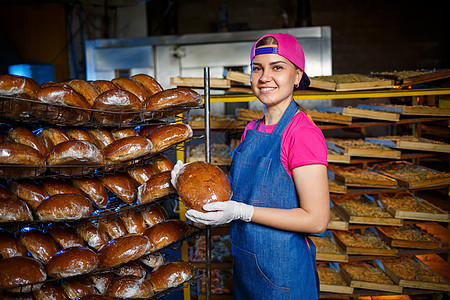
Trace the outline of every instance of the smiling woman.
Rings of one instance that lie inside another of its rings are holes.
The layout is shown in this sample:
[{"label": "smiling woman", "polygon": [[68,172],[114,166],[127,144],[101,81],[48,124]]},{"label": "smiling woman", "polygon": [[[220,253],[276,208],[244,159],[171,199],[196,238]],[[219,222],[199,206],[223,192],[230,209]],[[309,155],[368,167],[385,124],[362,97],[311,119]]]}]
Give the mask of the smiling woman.
[{"label": "smiling woman", "polygon": [[251,83],[253,92],[264,105],[264,118],[250,122],[245,129],[240,145],[236,147],[233,153],[229,177],[231,183],[232,197],[229,201],[210,203],[203,206],[203,212],[191,209],[186,212],[186,216],[193,221],[209,225],[218,225],[231,222],[231,234],[233,253],[233,299],[318,299],[319,285],[315,262],[315,247],[308,235],[324,233],[329,220],[329,197],[327,173],[327,147],[322,133],[301,109],[297,105],[293,98],[294,89],[298,88],[303,89],[309,87],[309,79],[304,70],[305,62],[303,49],[293,36],[285,34],[270,34],[259,39],[252,48],[251,57],[252,66]]}]

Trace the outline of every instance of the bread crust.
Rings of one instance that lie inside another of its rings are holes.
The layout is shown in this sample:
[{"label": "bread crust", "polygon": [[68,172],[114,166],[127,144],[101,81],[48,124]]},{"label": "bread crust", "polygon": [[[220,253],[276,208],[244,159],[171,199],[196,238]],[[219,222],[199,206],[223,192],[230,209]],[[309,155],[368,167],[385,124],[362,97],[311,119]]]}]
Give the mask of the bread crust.
[{"label": "bread crust", "polygon": [[12,257],[0,260],[0,268],[3,272],[0,272],[0,288],[6,288],[21,285],[25,285],[27,286],[9,289],[10,292],[29,292],[33,290],[39,289],[42,284],[28,285],[26,284],[41,282],[47,279],[46,273],[41,263],[34,259],[29,257]]},{"label": "bread crust", "polygon": [[146,138],[137,136],[132,136],[130,137],[126,137],[115,141],[104,148],[103,149],[103,154],[105,161],[109,163],[122,162],[137,158],[142,157],[151,153],[153,148],[153,146],[150,140]]},{"label": "bread crust", "polygon": [[92,85],[87,81],[79,79],[76,79],[68,81],[65,83],[70,86],[73,89],[84,97],[87,101],[91,107],[92,107],[95,100],[100,93],[98,89],[93,85]]},{"label": "bread crust", "polygon": [[[102,93],[98,96],[94,102],[93,109],[101,111],[105,111],[105,113],[97,112],[94,113],[94,118],[101,124],[110,125],[123,124],[127,124],[137,117],[139,113],[132,113],[135,112],[140,112],[142,109],[142,103],[138,97],[132,93],[128,91],[120,89],[116,89],[114,90],[109,90]],[[113,113],[106,113],[111,112]]]},{"label": "bread crust", "polygon": [[85,197],[77,194],[56,194],[43,201],[38,207],[36,211],[36,215],[39,220],[50,221],[64,221],[77,220],[88,217],[92,215],[93,209],[92,202]]},{"label": "bread crust", "polygon": [[109,242],[109,238],[106,232],[98,227],[91,223],[82,223],[84,224],[79,224],[75,225],[75,229],[76,231],[80,236],[88,245],[96,250],[98,250]]},{"label": "bread crust", "polygon": [[137,196],[136,188],[131,178],[125,173],[115,173],[113,174],[109,174],[99,177],[99,179],[104,186],[122,200],[127,203],[131,203],[135,201]]},{"label": "bread crust", "polygon": [[38,205],[48,197],[48,195],[44,187],[31,180],[27,179],[22,179],[20,180],[14,180],[9,183],[12,192],[20,199],[26,202],[29,207],[34,211],[37,209]]},{"label": "bread crust", "polygon": [[0,198],[0,223],[6,222],[21,221],[29,221],[33,220],[33,216],[31,211],[24,201],[18,199],[4,198]]},{"label": "bread crust", "polygon": [[13,234],[3,230],[0,230],[0,254],[1,258],[6,258],[20,256],[26,257],[27,255],[27,251],[18,238],[16,238]]},{"label": "bread crust", "polygon": [[57,278],[65,278],[71,276],[79,275],[91,272],[97,268],[99,261],[97,253],[90,249],[81,247],[77,247],[59,251],[49,260],[45,267],[48,275]]},{"label": "bread crust", "polygon": [[160,267],[156,270],[149,274],[149,279],[152,284],[154,288],[155,292],[161,291],[169,288],[176,287],[184,282],[188,281],[192,276],[192,269],[186,263],[182,262],[170,262]]},{"label": "bread crust", "polygon": [[42,230],[35,228],[28,228],[22,230],[20,234],[20,241],[32,256],[39,261],[45,264],[57,253],[60,249],[56,242],[52,238],[50,235]]},{"label": "bread crust", "polygon": [[191,89],[187,88],[174,88],[161,91],[147,98],[143,105],[143,109],[149,111],[166,109],[170,109],[180,107],[195,107],[202,101],[202,97],[198,93]]},{"label": "bread crust", "polygon": [[148,239],[150,243],[149,252],[157,251],[165,247],[166,247],[172,243],[177,241],[184,237],[189,231],[189,226],[184,222],[180,220],[176,219],[170,219],[149,228],[143,233]]},{"label": "bread crust", "polygon": [[138,204],[142,204],[152,202],[162,197],[167,196],[171,194],[176,192],[176,191],[171,182],[171,171],[167,171],[155,175],[150,178],[147,182],[138,187],[137,197],[138,201],[137,200]]},{"label": "bread crust", "polygon": [[96,177],[89,178],[88,176],[84,178],[72,178],[72,183],[83,192],[83,194],[89,198],[97,208],[106,208],[109,200],[109,197],[106,189],[99,179]]},{"label": "bread crust", "polygon": [[8,139],[13,142],[29,146],[35,149],[42,155],[45,157],[48,151],[47,147],[46,146],[41,139],[40,140],[36,134],[35,134],[30,130],[26,128],[20,127],[16,128],[12,128],[8,133]]},{"label": "bread crust", "polygon": [[100,261],[99,268],[107,268],[117,266],[139,258],[145,254],[148,250],[149,246],[149,241],[147,237],[143,235],[135,234],[137,235],[131,235],[120,237],[116,239],[112,240],[98,251]]},{"label": "bread crust", "polygon": [[153,152],[159,152],[164,150],[170,147],[175,144],[186,140],[192,136],[193,132],[190,126],[186,124],[182,123],[172,123],[160,127],[152,131],[147,137],[151,142],[153,146]]},{"label": "bread crust", "polygon": [[115,78],[111,81],[120,88],[122,89],[130,92],[137,96],[141,102],[142,103],[151,95],[149,91],[135,81],[132,80],[128,78]]},{"label": "bread crust", "polygon": [[155,94],[164,90],[162,86],[151,76],[146,74],[138,74],[131,76],[130,79],[138,83],[144,87],[150,94],[151,95]]}]

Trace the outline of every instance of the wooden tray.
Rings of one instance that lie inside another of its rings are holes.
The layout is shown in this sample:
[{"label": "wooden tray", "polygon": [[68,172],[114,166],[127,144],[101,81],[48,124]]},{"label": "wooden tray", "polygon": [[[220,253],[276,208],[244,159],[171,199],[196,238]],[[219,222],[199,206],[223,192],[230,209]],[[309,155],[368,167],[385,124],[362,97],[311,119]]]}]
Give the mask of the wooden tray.
[{"label": "wooden tray", "polygon": [[404,193],[388,194],[381,194],[378,201],[382,207],[383,207],[396,218],[401,219],[405,219],[427,221],[450,222],[450,215],[444,211],[423,199],[408,192],[402,192]]},{"label": "wooden tray", "polygon": [[332,112],[327,112],[315,110],[306,110],[306,113],[311,117],[313,121],[318,122],[332,123],[348,125],[352,124],[352,122],[353,118],[350,116],[342,115],[342,113]]},{"label": "wooden tray", "polygon": [[404,161],[396,161],[394,162],[382,163],[373,165],[370,169],[390,177],[396,180],[400,186],[404,186],[410,189],[426,188],[444,186],[450,184],[450,173],[445,173]]},{"label": "wooden tray", "polygon": [[434,222],[424,222],[414,224],[418,227],[434,236],[435,238],[440,240],[442,249],[443,248],[447,248],[447,250],[450,246],[450,230],[447,228],[438,223]]},{"label": "wooden tray", "polygon": [[408,226],[400,227],[401,228],[393,227],[378,227],[376,228],[380,236],[386,243],[392,247],[406,248],[421,249],[437,249],[441,248],[441,243],[429,234],[423,231],[419,228],[411,225]]},{"label": "wooden tray", "polygon": [[317,269],[319,277],[320,283],[320,292],[326,292],[342,294],[352,294],[354,289],[354,288],[349,286],[343,278],[340,272],[339,264],[335,263],[322,263],[317,265]]},{"label": "wooden tray", "polygon": [[373,73],[370,75],[374,76],[386,78],[395,80],[395,84],[401,87],[406,87],[411,85],[443,79],[450,77],[450,70],[449,69],[445,70],[414,70],[416,71],[409,70],[401,71],[383,72]]},{"label": "wooden tray", "polygon": [[[349,255],[360,255],[383,256],[394,256],[397,254],[398,250],[389,246],[381,239],[377,233],[373,228],[368,228],[364,234],[359,234],[352,231],[333,231],[336,241],[345,252]],[[350,244],[349,241],[352,241],[353,244]]]},{"label": "wooden tray", "polygon": [[240,72],[234,71],[229,71],[229,70],[224,72],[224,77],[229,80],[238,82],[246,84],[250,84],[250,76],[251,75]]},{"label": "wooden tray", "polygon": [[360,104],[357,106],[359,109],[363,109],[376,112],[382,112],[398,114],[405,115],[411,115],[432,116],[450,116],[450,108],[446,108],[427,106],[418,106],[396,105],[378,105]]},{"label": "wooden tray", "polygon": [[450,290],[450,284],[443,278],[415,257],[403,256],[402,257],[390,258],[385,258],[381,259],[382,264],[386,273],[393,279],[395,283],[401,286],[406,287],[419,289],[434,290],[449,292]]},{"label": "wooden tray", "polygon": [[332,150],[329,148],[328,147],[327,161],[330,163],[342,163],[349,164],[351,159],[350,155],[345,154],[336,152],[337,151]]},{"label": "wooden tray", "polygon": [[316,260],[319,261],[345,262],[349,261],[348,260],[348,256],[335,241],[332,231],[327,231],[326,236],[322,237],[314,236],[310,236],[310,238],[313,242],[316,247]]},{"label": "wooden tray", "polygon": [[371,110],[367,109],[348,107],[319,107],[317,111],[321,112],[338,113],[344,116],[356,117],[360,118],[380,120],[389,121],[400,121],[400,114],[398,113]]},{"label": "wooden tray", "polygon": [[390,276],[383,271],[382,267],[379,266],[376,261],[366,262],[360,262],[344,263],[340,264],[340,270],[342,275],[344,279],[351,287],[358,288],[373,290],[384,291],[396,293],[402,293],[403,287],[396,284],[390,277]]},{"label": "wooden tray", "polygon": [[329,165],[327,170],[328,174],[328,178],[335,181],[339,184],[343,184],[346,186],[371,188],[369,187],[378,188],[392,188],[397,187],[397,182],[395,179],[368,169],[362,169],[354,166],[346,167],[341,167]]},{"label": "wooden tray", "polygon": [[387,79],[383,79],[360,74],[336,74],[338,75],[323,76],[319,76],[311,77],[310,80],[311,81],[310,88],[314,88],[333,91],[351,91],[362,90],[381,89],[385,89],[394,87],[394,80]]},{"label": "wooden tray", "polygon": [[[182,87],[199,88],[203,88],[204,86],[204,78],[186,77],[171,77],[170,80],[170,85],[175,86]],[[229,79],[217,78],[211,78],[210,81],[210,88],[227,89],[231,87],[231,84]]]},{"label": "wooden tray", "polygon": [[326,142],[328,149],[344,155],[350,156],[369,157],[379,158],[400,159],[401,155],[401,151],[394,150],[386,146],[359,139],[328,138],[327,137]]},{"label": "wooden tray", "polygon": [[368,196],[362,195],[358,196],[333,196],[332,199],[335,210],[347,221],[351,224],[379,225],[396,226],[401,226],[404,222],[400,219],[394,218],[391,214],[382,208],[378,203]]},{"label": "wooden tray", "polygon": [[331,203],[330,214],[330,220],[327,227],[328,230],[348,230],[349,224],[336,210],[334,207],[333,203]]},{"label": "wooden tray", "polygon": [[445,143],[419,137],[409,136],[386,136],[382,137],[377,137],[365,138],[365,141],[382,145],[392,148],[399,149],[403,149],[423,151],[450,153],[450,144]]},{"label": "wooden tray", "polygon": [[238,120],[250,121],[264,117],[264,112],[259,110],[254,110],[241,108],[237,108],[236,111],[236,116]]}]

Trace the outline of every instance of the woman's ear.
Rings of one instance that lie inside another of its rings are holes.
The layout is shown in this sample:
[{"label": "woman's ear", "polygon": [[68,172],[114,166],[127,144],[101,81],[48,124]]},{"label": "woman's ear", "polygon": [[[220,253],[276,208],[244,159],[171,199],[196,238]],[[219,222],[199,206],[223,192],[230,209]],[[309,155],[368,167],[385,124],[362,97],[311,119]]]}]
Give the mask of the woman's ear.
[{"label": "woman's ear", "polygon": [[303,75],[303,71],[301,69],[297,68],[296,71],[295,80],[294,84],[295,82],[295,86],[298,86],[300,83]]}]

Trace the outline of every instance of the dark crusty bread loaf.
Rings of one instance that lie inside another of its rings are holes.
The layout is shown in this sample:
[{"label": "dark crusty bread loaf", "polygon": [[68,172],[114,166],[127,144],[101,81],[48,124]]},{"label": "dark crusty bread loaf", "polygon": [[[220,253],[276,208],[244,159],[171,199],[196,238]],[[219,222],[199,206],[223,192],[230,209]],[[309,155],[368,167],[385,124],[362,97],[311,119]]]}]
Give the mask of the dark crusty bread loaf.
[{"label": "dark crusty bread loaf", "polygon": [[57,178],[47,178],[42,181],[42,186],[45,190],[48,195],[51,196],[59,194],[77,194],[83,196],[83,194],[80,189],[73,185],[72,182]]},{"label": "dark crusty bread loaf", "polygon": [[93,140],[93,142],[98,148],[102,150],[105,147],[110,144],[115,140],[112,134],[108,130],[101,128],[88,128],[90,129],[86,129],[86,130]]},{"label": "dark crusty bread loaf", "polygon": [[84,97],[90,105],[92,107],[95,100],[100,93],[98,89],[93,85],[92,85],[87,81],[78,79],[74,79],[74,80],[67,81],[66,84],[68,85],[73,89]]},{"label": "dark crusty bread loaf", "polygon": [[46,280],[47,276],[43,266],[35,259],[27,257],[13,257],[0,260],[0,288],[6,288],[21,285],[25,285],[27,286],[9,289],[10,292],[29,292],[36,289],[39,289],[42,284],[28,285],[26,284],[37,283]]},{"label": "dark crusty bread loaf", "polygon": [[149,298],[154,295],[152,284],[147,279],[133,276],[126,276],[113,279],[113,280],[107,290],[106,295],[122,299],[133,299],[137,298],[141,299],[145,299]]},{"label": "dark crusty bread loaf", "polygon": [[162,154],[158,154],[154,156],[153,156],[151,161],[147,164],[154,174],[162,173],[162,172],[174,170],[173,169],[174,166],[171,160],[166,156]]},{"label": "dark crusty bread loaf", "polygon": [[94,285],[90,279],[86,276],[82,276],[80,277],[78,276],[73,278],[69,278],[65,280],[61,283],[68,297],[72,300],[74,300],[93,295],[95,295],[97,292]]},{"label": "dark crusty bread loaf", "polygon": [[64,278],[77,275],[88,273],[96,269],[98,265],[99,261],[97,253],[92,250],[88,248],[78,247],[74,247],[76,248],[65,249],[58,252],[49,260],[45,267],[46,269],[47,275],[56,278]]},{"label": "dark crusty bread loaf", "polygon": [[139,261],[148,267],[152,268],[154,270],[161,266],[165,264],[165,258],[163,254],[161,252],[157,251],[148,254],[140,258]]},{"label": "dark crusty bread loaf", "polygon": [[202,207],[206,204],[211,202],[228,201],[231,196],[231,185],[225,173],[218,167],[210,163],[204,162],[192,162],[183,166],[177,175],[176,182],[176,188],[180,197],[187,209],[192,209],[205,212]]},{"label": "dark crusty bread loaf", "polygon": [[87,100],[80,94],[71,88],[63,87],[52,86],[50,87],[41,88],[36,95],[38,99],[42,102],[52,104],[62,104],[75,107],[82,108],[91,108],[91,106]]},{"label": "dark crusty bread loaf", "polygon": [[140,211],[131,211],[130,209],[130,211],[121,215],[120,218],[122,221],[128,232],[133,234],[136,233],[143,233],[147,228],[146,222],[145,221]]},{"label": "dark crusty bread loaf", "polygon": [[14,195],[26,202],[27,205],[34,211],[35,211],[40,203],[48,197],[48,195],[44,187],[34,181],[27,179],[20,179],[18,180],[13,180],[9,182],[10,188]]},{"label": "dark crusty bread loaf", "polygon": [[91,223],[81,223],[75,225],[75,230],[80,236],[88,245],[96,250],[98,250],[109,242],[109,238],[107,233],[102,229],[95,225]]},{"label": "dark crusty bread loaf", "polygon": [[116,89],[114,90],[109,90],[100,94],[94,102],[93,108],[97,110],[104,111],[106,113],[99,112],[95,112],[94,115],[95,120],[102,124],[109,125],[126,124],[130,122],[139,115],[133,112],[138,112],[142,110],[142,103],[138,97],[132,93],[121,89]]},{"label": "dark crusty bread loaf", "polygon": [[176,287],[181,284],[189,280],[193,275],[193,271],[190,266],[183,262],[170,262],[160,267],[156,270],[150,273],[148,277],[154,288],[155,292],[158,292],[169,288]]},{"label": "dark crusty bread loaf", "polygon": [[152,131],[147,137],[151,142],[153,146],[153,152],[157,152],[162,151],[177,143],[184,141],[193,136],[192,128],[188,125],[183,123],[172,123],[160,127]]},{"label": "dark crusty bread loaf", "polygon": [[149,248],[149,241],[147,237],[143,235],[137,234],[135,235],[131,235],[120,237],[116,239],[109,241],[108,244],[101,248],[98,252],[100,260],[99,268],[108,268],[120,265],[139,258],[147,252]]},{"label": "dark crusty bread loaf", "polygon": [[159,198],[169,195],[176,192],[175,188],[172,186],[171,179],[171,171],[167,171],[155,175],[150,178],[147,182],[138,187],[138,194],[137,196],[138,200],[138,204],[140,204],[152,202]]},{"label": "dark crusty bread loaf", "polygon": [[137,186],[138,186],[144,183],[151,178],[154,174],[150,167],[146,165],[141,165],[143,166],[135,166],[127,168],[126,172],[134,181]]},{"label": "dark crusty bread loaf", "polygon": [[43,128],[38,131],[37,135],[48,150],[47,152],[53,149],[53,147],[60,143],[71,140],[70,139],[70,138],[65,131],[59,128],[54,127],[51,127],[47,128]]},{"label": "dark crusty bread loaf", "polygon": [[68,140],[70,141],[63,142],[57,145],[50,151],[47,157],[47,161],[48,165],[80,164],[103,164],[103,156],[100,150],[95,144],[85,141]]},{"label": "dark crusty bread loaf", "polygon": [[151,111],[152,110],[170,109],[178,107],[193,107],[198,105],[202,101],[202,97],[198,93],[191,89],[185,88],[173,88],[161,91],[147,98],[143,105],[143,109]]},{"label": "dark crusty bread loaf", "polygon": [[151,76],[146,74],[137,74],[132,76],[131,75],[130,79],[138,83],[142,86],[152,95],[157,93],[163,91],[163,87]]},{"label": "dark crusty bread loaf", "polygon": [[29,146],[17,143],[2,142],[4,143],[0,143],[0,163],[3,164],[29,165],[38,166],[45,166],[45,157],[41,154],[35,149]]},{"label": "dark crusty bread loaf", "polygon": [[189,226],[184,222],[180,220],[176,219],[171,219],[158,224],[154,226],[147,229],[143,234],[149,239],[150,243],[149,251],[155,251],[159,250],[180,239],[189,231]]},{"label": "dark crusty bread loaf", "polygon": [[25,202],[19,199],[4,198],[0,198],[0,223],[4,222],[23,221],[29,221],[33,220],[33,216],[31,211]]},{"label": "dark crusty bread loaf", "polygon": [[132,276],[136,277],[143,278],[146,276],[147,270],[139,261],[140,260],[135,260],[127,263],[117,268],[113,269],[113,273],[114,273],[119,276]]},{"label": "dark crusty bread loaf", "polygon": [[19,76],[10,74],[0,74],[0,95],[11,96],[19,98],[30,99],[36,99],[36,94],[40,88],[36,81],[31,78],[23,76]]},{"label": "dark crusty bread loaf", "polygon": [[56,194],[43,201],[38,207],[36,211],[36,215],[39,220],[50,221],[65,221],[76,220],[88,217],[92,215],[93,207],[92,202],[85,197],[77,194]]},{"label": "dark crusty bread loaf", "polygon": [[47,300],[51,299],[60,300],[69,300],[69,299],[60,283],[56,282],[46,282],[38,289],[33,292],[33,294],[36,300]]},{"label": "dark crusty bread loaf", "polygon": [[85,196],[89,198],[97,208],[105,208],[108,203],[109,197],[106,189],[99,179],[96,177],[86,177],[84,178],[72,178],[72,183],[83,192]]},{"label": "dark crusty bread loaf", "polygon": [[119,87],[110,81],[108,80],[96,80],[89,83],[99,90],[100,93],[102,93],[110,90],[119,89]]},{"label": "dark crusty bread loaf", "polygon": [[18,238],[17,238],[11,233],[4,230],[0,230],[0,258],[6,258],[18,256],[27,256],[27,251]]},{"label": "dark crusty bread loaf", "polygon": [[152,152],[153,146],[149,139],[143,137],[135,136],[127,137],[115,141],[104,148],[103,149],[103,154],[105,161],[110,163],[121,162],[142,157]]},{"label": "dark crusty bread loaf", "polygon": [[122,221],[118,218],[112,218],[104,222],[100,222],[98,226],[102,230],[107,233],[110,238],[111,239],[115,239],[126,235],[127,233],[126,227],[124,225]]},{"label": "dark crusty bread loaf", "polygon": [[68,135],[70,139],[75,140],[87,141],[93,143],[94,143],[94,140],[93,139],[85,129],[77,128],[73,128],[69,129],[66,129],[65,131],[67,135]]},{"label": "dark crusty bread loaf", "polygon": [[40,229],[34,228],[23,228],[20,233],[20,241],[32,256],[36,259],[45,264],[60,250],[59,246],[57,244],[49,234]]},{"label": "dark crusty bread loaf", "polygon": [[100,294],[104,295],[109,285],[115,276],[115,275],[112,271],[110,272],[105,272],[90,274],[89,277],[94,284],[96,288],[99,292]]},{"label": "dark crusty bread loaf", "polygon": [[132,128],[116,128],[111,130],[111,133],[115,139],[116,140],[118,140],[122,138],[133,136],[138,136],[137,132]]},{"label": "dark crusty bread loaf", "polygon": [[66,226],[50,226],[47,231],[50,235],[57,243],[62,249],[66,249],[76,247],[85,247],[86,245],[84,241],[75,231],[72,227]]},{"label": "dark crusty bread loaf", "polygon": [[130,176],[127,175],[127,173],[116,173],[112,174],[109,174],[99,177],[99,179],[104,186],[122,200],[127,203],[131,203],[135,201],[137,196],[136,188]]},{"label": "dark crusty bread loaf", "polygon": [[31,147],[35,149],[42,155],[45,157],[48,151],[47,147],[46,146],[40,138],[34,133],[30,130],[26,128],[22,127],[12,128],[8,133],[8,140],[9,140],[16,143],[23,144]]},{"label": "dark crusty bread loaf", "polygon": [[128,78],[115,78],[111,80],[113,81],[112,82],[122,89],[130,92],[137,96],[141,102],[143,102],[151,95],[150,92],[141,85],[134,81]]},{"label": "dark crusty bread loaf", "polygon": [[155,225],[163,222],[169,219],[169,217],[167,212],[160,203],[156,203],[144,208],[141,212],[141,213],[144,219],[148,226],[149,227],[155,226]]}]

